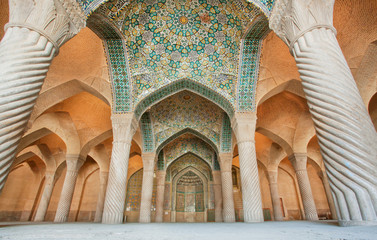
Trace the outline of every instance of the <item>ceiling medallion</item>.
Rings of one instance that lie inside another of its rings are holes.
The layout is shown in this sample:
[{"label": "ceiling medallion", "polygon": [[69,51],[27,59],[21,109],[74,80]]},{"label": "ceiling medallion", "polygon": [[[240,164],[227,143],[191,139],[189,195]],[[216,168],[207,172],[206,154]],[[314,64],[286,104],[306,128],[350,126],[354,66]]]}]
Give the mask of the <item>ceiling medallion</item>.
[{"label": "ceiling medallion", "polygon": [[182,16],[179,18],[179,22],[182,24],[187,24],[188,22],[188,18],[184,16]]}]

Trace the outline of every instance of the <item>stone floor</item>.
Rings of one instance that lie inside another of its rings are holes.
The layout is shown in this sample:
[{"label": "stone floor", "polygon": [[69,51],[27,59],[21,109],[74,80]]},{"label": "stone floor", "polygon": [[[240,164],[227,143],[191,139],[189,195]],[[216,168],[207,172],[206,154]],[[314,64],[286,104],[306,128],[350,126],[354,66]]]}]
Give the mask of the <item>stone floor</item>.
[{"label": "stone floor", "polygon": [[377,226],[338,227],[335,222],[316,222],[293,221],[289,222],[270,222],[249,224],[243,223],[161,223],[141,224],[135,223],[131,224],[111,225],[88,223],[70,223],[60,224],[44,223],[40,224],[20,223],[0,223],[0,239],[15,239],[19,240],[28,239],[67,239],[114,240],[122,239],[143,240],[151,239],[162,240],[196,240],[200,239],[211,240],[221,240],[262,239],[284,239],[295,240],[326,239],[343,240],[368,239],[373,240],[377,239]]}]

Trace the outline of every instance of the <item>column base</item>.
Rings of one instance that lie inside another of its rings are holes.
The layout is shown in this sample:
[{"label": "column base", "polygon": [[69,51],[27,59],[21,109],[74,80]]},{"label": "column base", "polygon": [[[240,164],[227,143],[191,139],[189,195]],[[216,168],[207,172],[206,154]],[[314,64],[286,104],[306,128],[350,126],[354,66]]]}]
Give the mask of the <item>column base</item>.
[{"label": "column base", "polygon": [[123,222],[123,214],[105,214],[104,212],[102,219],[102,223],[105,224],[122,224]]},{"label": "column base", "polygon": [[346,221],[340,220],[338,221],[339,225],[339,226],[343,227],[356,226],[375,226],[377,225],[377,221]]}]

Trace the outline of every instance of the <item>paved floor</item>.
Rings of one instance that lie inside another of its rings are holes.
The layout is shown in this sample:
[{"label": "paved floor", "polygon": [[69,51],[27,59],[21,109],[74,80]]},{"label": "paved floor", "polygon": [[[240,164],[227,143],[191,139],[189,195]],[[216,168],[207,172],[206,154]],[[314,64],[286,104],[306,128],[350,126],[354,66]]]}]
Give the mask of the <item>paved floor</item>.
[{"label": "paved floor", "polygon": [[377,240],[377,226],[338,227],[335,223],[329,222],[315,222],[293,221],[291,222],[271,222],[247,224],[248,223],[170,223],[132,224],[110,225],[89,223],[41,224],[32,224],[22,225],[18,223],[0,223],[0,239],[15,239],[19,240],[30,239],[66,239],[115,240],[121,239],[140,240],[154,239],[163,240],[196,240],[200,239],[213,240],[274,239],[300,240],[321,239],[345,240],[366,239]]}]

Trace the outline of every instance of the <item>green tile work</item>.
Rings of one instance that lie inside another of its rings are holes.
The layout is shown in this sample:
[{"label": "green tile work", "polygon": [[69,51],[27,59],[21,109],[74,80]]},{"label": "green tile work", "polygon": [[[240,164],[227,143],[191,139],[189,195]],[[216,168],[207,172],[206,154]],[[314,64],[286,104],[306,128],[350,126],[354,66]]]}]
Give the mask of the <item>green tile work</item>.
[{"label": "green tile work", "polygon": [[213,178],[212,176],[212,172],[210,166],[203,160],[194,154],[188,153],[176,160],[169,166],[168,167],[166,171],[166,175],[167,181],[171,181],[174,177],[176,175],[183,170],[190,166],[196,169],[208,178],[211,182]]},{"label": "green tile work", "polygon": [[[128,181],[127,185],[126,200],[125,207],[125,211],[139,211],[140,209],[141,193],[142,185],[143,173],[143,169],[140,169],[131,176]],[[152,200],[152,204],[151,208],[155,210],[156,202],[156,195],[157,183],[156,178],[154,178],[153,185]]]},{"label": "green tile work", "polygon": [[213,163],[214,167],[214,171],[215,169],[216,171],[220,170],[220,165],[218,161],[218,157],[216,153],[214,155],[214,161],[213,159],[214,165]]},{"label": "green tile work", "polygon": [[152,125],[149,113],[144,113],[142,117],[141,116],[140,124],[142,135],[143,147],[143,151],[146,152],[153,152],[154,150],[153,134]]},{"label": "green tile work", "polygon": [[160,145],[167,139],[177,133],[185,129],[190,128],[204,135],[212,141],[218,148],[220,140],[220,136],[222,121],[223,111],[213,103],[202,97],[188,91],[182,91],[165,99],[152,107],[149,112],[153,118],[153,128],[156,146]]},{"label": "green tile work", "polygon": [[164,149],[164,153],[166,161],[167,166],[172,162],[187,153],[192,153],[204,160],[212,167],[212,162],[214,151],[209,145],[202,140],[195,136],[190,134],[184,134],[168,144],[166,146]]},{"label": "green tile work", "polygon": [[271,11],[272,11],[275,0],[246,0],[248,1],[259,7],[263,11],[266,16],[269,16]]},{"label": "green tile work", "polygon": [[232,130],[230,121],[228,116],[226,115],[228,114],[224,114],[223,117],[222,127],[221,136],[221,152],[231,152],[232,144]]},{"label": "green tile work", "polygon": [[157,169],[159,170],[163,170],[165,169],[165,165],[164,156],[163,149],[159,152],[157,164]]},{"label": "green tile work", "polygon": [[242,40],[241,49],[242,53],[241,58],[241,63],[239,75],[238,86],[238,106],[237,111],[241,112],[254,111],[256,110],[255,102],[256,100],[256,92],[257,82],[259,74],[259,67],[260,57],[262,45],[262,41],[265,35],[269,32],[268,23],[267,19],[263,16],[259,16],[255,21],[248,34],[246,38]]},{"label": "green tile work", "polygon": [[198,83],[205,85],[229,101],[232,105],[236,105],[236,89],[239,64],[239,58],[241,38],[248,25],[253,18],[261,13],[261,9],[246,1],[208,0],[131,0],[129,4],[116,4],[120,1],[110,1],[103,5],[100,12],[113,21],[125,36],[132,76],[132,98],[135,105],[157,90],[175,81],[186,78]]},{"label": "green tile work", "polygon": [[112,86],[113,102],[113,113],[123,113],[132,111],[132,107],[131,90],[130,86],[127,62],[127,58],[126,54],[125,47],[122,40],[118,39],[106,39],[104,43],[107,55]]}]

